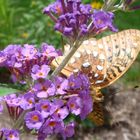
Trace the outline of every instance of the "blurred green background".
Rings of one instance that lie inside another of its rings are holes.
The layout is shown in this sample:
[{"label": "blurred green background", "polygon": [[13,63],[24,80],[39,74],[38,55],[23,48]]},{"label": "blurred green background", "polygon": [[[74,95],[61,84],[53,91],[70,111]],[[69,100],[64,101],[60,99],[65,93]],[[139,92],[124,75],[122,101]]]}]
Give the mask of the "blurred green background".
[{"label": "blurred green background", "polygon": [[[43,42],[47,42],[54,45],[55,47],[59,48],[61,45],[61,38],[60,34],[54,31],[53,28],[53,24],[50,19],[46,16],[42,14],[42,9],[46,6],[51,2],[54,0],[0,0],[0,49],[1,49],[5,47],[9,44],[22,44],[26,43],[31,44],[37,44],[38,46]],[[132,28],[136,29],[140,29],[140,10],[136,10],[138,11],[128,12],[124,12],[120,11],[116,12],[115,21],[116,26],[121,30]],[[124,75],[122,81],[130,85],[140,85],[140,55],[139,57],[128,72]],[[88,3],[90,3],[94,8],[98,8],[102,5],[101,0],[83,0],[83,2]]]}]

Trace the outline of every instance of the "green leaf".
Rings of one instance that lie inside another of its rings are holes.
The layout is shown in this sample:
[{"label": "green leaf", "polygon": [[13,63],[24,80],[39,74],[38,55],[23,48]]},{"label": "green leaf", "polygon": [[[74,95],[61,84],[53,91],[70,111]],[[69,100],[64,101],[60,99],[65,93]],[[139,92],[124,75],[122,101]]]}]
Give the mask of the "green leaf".
[{"label": "green leaf", "polygon": [[0,96],[2,96],[14,93],[19,92],[19,90],[11,88],[0,86]]}]

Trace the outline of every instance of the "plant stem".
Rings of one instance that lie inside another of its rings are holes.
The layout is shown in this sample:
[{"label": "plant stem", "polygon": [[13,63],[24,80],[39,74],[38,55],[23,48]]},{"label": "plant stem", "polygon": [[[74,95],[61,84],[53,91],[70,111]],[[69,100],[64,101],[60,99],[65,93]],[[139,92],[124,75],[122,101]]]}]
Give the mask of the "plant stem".
[{"label": "plant stem", "polygon": [[23,111],[15,123],[13,127],[14,128],[16,129],[20,127],[24,120],[24,117],[25,115],[29,110],[25,111]]},{"label": "plant stem", "polygon": [[64,58],[61,63],[54,71],[51,75],[50,78],[51,79],[60,73],[62,69],[63,69],[70,59],[74,54],[79,47],[80,45],[78,41],[77,43],[74,43],[76,44],[72,46],[69,52]]},{"label": "plant stem", "polygon": [[118,1],[116,0],[109,0],[105,2],[102,8],[104,10],[108,11],[113,8],[114,4]]}]

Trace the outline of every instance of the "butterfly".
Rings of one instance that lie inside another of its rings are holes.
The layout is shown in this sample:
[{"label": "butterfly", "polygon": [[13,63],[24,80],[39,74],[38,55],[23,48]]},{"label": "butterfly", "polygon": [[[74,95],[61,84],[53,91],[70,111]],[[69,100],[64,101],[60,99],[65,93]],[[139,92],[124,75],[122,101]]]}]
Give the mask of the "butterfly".
[{"label": "butterfly", "polygon": [[[140,50],[140,31],[135,29],[130,29],[115,33],[110,35],[97,40],[98,39],[92,38],[84,41],[75,53],[68,62],[64,69],[60,72],[65,76],[69,76],[74,72],[82,71],[83,73],[87,74],[91,83],[91,90],[94,102],[94,107],[93,112],[88,116],[98,125],[102,125],[104,122],[103,111],[101,101],[103,100],[103,96],[99,89],[101,89],[110,85],[113,83],[123,75],[128,69],[132,64],[136,58]],[[55,59],[52,63],[53,67],[58,67],[59,65],[63,60],[63,59],[67,54],[70,49],[71,49],[69,45],[65,45],[64,48],[64,55]]]}]

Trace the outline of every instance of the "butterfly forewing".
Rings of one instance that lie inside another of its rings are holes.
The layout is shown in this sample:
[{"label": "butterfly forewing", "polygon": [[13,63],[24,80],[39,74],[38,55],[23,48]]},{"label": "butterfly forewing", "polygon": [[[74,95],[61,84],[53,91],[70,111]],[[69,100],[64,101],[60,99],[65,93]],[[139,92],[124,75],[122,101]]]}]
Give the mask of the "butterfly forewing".
[{"label": "butterfly forewing", "polygon": [[136,58],[140,50],[140,31],[136,30],[128,30],[121,32],[116,35],[113,35],[109,36],[111,41],[114,40],[114,45],[112,45],[113,51],[114,49],[113,53],[111,65],[107,67],[107,76],[105,80],[110,82],[107,85],[103,83],[99,86],[104,87],[110,85],[112,83],[125,73],[126,71],[131,65]]},{"label": "butterfly forewing", "polygon": [[[98,40],[92,38],[83,42],[81,46],[79,47],[77,51],[69,61],[63,70],[61,71],[64,75],[69,76],[72,72],[80,70],[82,66],[91,66],[90,76],[91,84],[96,87],[102,88],[107,86],[114,82],[116,80],[121,76],[123,75],[133,62],[136,58],[140,50],[140,31],[138,30],[131,29],[127,30],[104,37]],[[64,55],[63,56],[58,58],[53,61],[52,65],[56,67],[60,64],[65,56],[68,52],[70,48],[67,44],[65,47]]]}]

